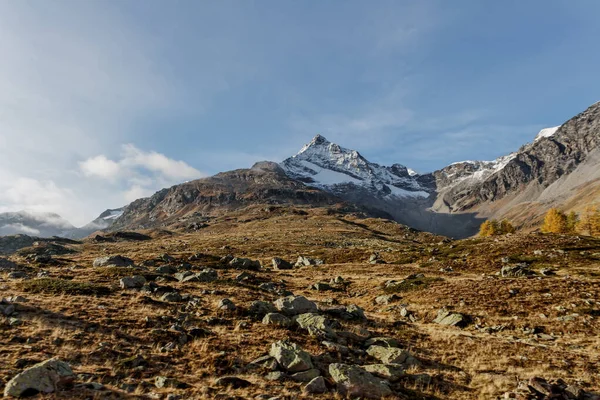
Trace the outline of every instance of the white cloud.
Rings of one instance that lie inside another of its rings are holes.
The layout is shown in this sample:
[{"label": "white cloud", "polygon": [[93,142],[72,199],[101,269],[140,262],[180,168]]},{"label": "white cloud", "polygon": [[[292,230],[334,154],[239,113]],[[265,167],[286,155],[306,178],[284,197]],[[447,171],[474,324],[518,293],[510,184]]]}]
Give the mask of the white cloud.
[{"label": "white cloud", "polygon": [[111,179],[116,177],[119,173],[121,169],[118,163],[113,161],[109,159],[105,155],[100,155],[91,158],[79,163],[80,168],[85,176],[95,176],[107,179]]},{"label": "white cloud", "polygon": [[153,151],[149,152],[145,152],[139,149],[132,144],[123,145],[124,153],[124,157],[120,163],[125,166],[137,167],[141,167],[160,174],[168,178],[179,179],[187,179],[198,178],[205,175],[184,162],[171,159],[160,153]]},{"label": "white cloud", "polygon": [[97,178],[108,182],[115,191],[124,186],[126,190],[122,192],[122,204],[128,203],[140,198],[149,196],[159,189],[179,183],[185,180],[198,179],[206,175],[182,161],[173,159],[155,151],[144,151],[131,144],[122,145],[122,155],[120,159],[115,161],[104,155],[100,155],[92,157],[79,163],[80,171],[84,176]]}]

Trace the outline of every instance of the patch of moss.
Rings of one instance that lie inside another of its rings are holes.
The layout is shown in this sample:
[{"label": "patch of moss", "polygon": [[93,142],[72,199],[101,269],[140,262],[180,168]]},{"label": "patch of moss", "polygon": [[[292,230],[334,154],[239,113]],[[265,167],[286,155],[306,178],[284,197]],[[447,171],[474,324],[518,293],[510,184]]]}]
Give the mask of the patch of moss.
[{"label": "patch of moss", "polygon": [[72,295],[90,295],[99,296],[108,294],[112,291],[108,287],[88,282],[79,282],[61,279],[51,278],[42,278],[21,282],[20,286],[22,290],[31,293],[39,293],[59,295],[61,294]]}]

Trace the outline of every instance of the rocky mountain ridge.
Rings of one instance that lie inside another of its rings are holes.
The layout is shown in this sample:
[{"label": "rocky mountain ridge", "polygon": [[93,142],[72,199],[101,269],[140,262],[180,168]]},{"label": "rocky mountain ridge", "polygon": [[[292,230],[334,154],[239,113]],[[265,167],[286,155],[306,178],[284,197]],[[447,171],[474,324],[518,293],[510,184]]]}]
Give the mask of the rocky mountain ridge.
[{"label": "rocky mountain ridge", "polygon": [[[211,215],[258,204],[301,204],[319,207],[343,206],[380,214],[416,229],[458,238],[474,235],[482,221],[488,218],[510,217],[517,226],[534,226],[549,207],[556,206],[577,209],[590,202],[596,202],[600,193],[600,103],[596,103],[583,112],[558,127],[543,129],[533,140],[515,152],[492,161],[466,161],[455,163],[432,173],[418,174],[401,164],[383,166],[369,161],[356,151],[344,148],[318,134],[295,155],[279,163],[261,162],[249,169],[234,170],[160,190],[151,197],[137,200],[122,209],[108,211],[83,228],[49,232],[49,236],[57,234],[75,238],[83,237],[99,229],[141,229],[163,227],[203,227]],[[4,233],[30,233],[45,237],[44,233],[8,231]],[[13,223],[4,226],[17,226]]]}]

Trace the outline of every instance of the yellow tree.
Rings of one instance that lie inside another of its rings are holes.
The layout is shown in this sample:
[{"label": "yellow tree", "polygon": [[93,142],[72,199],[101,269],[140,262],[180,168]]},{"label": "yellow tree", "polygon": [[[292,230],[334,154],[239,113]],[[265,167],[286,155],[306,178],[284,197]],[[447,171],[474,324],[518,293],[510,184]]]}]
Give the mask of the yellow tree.
[{"label": "yellow tree", "polygon": [[600,235],[600,209],[593,206],[587,206],[578,225],[579,230],[592,236],[596,236]]},{"label": "yellow tree", "polygon": [[500,230],[502,234],[515,233],[516,230],[515,229],[513,225],[507,219],[503,219],[500,223]]},{"label": "yellow tree", "polygon": [[497,220],[493,219],[492,220],[488,220],[483,223],[480,227],[480,230],[479,235],[485,237],[489,236],[493,236],[501,234],[501,230],[500,225]]},{"label": "yellow tree", "polygon": [[576,233],[578,225],[579,225],[579,216],[575,211],[571,211],[567,216],[567,232],[570,233]]},{"label": "yellow tree", "polygon": [[551,208],[547,213],[545,217],[544,222],[541,229],[543,233],[567,233],[568,229],[567,224],[567,217],[565,213],[555,208]]}]

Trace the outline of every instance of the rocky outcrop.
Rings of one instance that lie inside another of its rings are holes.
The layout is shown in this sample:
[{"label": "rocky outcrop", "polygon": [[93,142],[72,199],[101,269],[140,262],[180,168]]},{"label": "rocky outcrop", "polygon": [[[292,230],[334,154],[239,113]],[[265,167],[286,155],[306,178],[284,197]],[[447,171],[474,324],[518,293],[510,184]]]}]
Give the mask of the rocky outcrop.
[{"label": "rocky outcrop", "polygon": [[52,393],[72,383],[75,377],[73,372],[68,364],[57,359],[51,359],[35,365],[25,370],[11,379],[6,385],[4,392],[4,396],[22,397],[39,393]]}]

